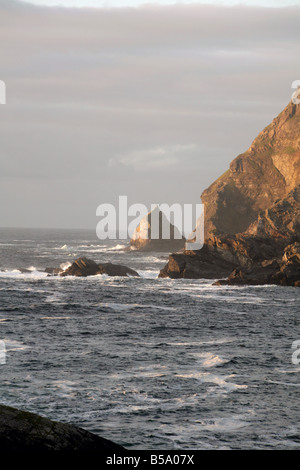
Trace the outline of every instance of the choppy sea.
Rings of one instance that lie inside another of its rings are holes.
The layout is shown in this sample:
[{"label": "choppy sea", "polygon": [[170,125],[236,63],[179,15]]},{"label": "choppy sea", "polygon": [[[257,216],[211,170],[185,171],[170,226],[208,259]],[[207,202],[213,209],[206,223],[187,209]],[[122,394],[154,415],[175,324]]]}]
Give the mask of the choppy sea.
[{"label": "choppy sea", "polygon": [[[293,342],[300,340],[300,289],[291,287],[267,286],[234,287],[214,286],[211,280],[174,280],[157,278],[159,271],[166,263],[168,255],[159,253],[141,253],[124,251],[128,243],[121,240],[99,241],[93,231],[66,230],[0,229],[0,342],[6,348],[0,364],[0,403],[37,413],[52,419],[77,425],[131,449],[300,449],[300,365],[293,361]],[[138,271],[141,278],[123,278],[101,275],[84,278],[49,276],[44,271],[46,267],[66,267],[80,255],[99,261],[124,264]]]}]

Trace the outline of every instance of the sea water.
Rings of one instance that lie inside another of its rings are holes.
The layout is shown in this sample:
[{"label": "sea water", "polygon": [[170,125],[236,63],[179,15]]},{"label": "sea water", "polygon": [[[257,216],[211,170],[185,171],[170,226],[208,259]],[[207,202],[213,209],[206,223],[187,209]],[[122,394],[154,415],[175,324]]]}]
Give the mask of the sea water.
[{"label": "sea water", "polygon": [[[241,287],[213,286],[213,280],[158,279],[159,271],[169,258],[167,253],[142,253],[126,250],[129,242],[120,240],[99,241],[93,231],[66,230],[0,229],[0,340],[5,349],[5,360],[0,362],[0,403],[36,413],[58,421],[74,424],[131,449],[300,449],[300,365],[292,362],[293,342],[300,339],[300,289],[291,287],[271,286],[251,286]],[[112,277],[101,275],[85,278],[50,276],[44,272],[46,267],[67,267],[81,255],[97,261],[123,264],[138,271],[141,277]]]}]

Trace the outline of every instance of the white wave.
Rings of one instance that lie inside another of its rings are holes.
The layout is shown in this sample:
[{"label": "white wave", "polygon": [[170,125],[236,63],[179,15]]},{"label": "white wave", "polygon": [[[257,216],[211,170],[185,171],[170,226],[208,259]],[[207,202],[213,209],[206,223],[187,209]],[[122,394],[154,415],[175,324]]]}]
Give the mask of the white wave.
[{"label": "white wave", "polygon": [[55,381],[52,383],[52,387],[57,390],[56,391],[57,395],[63,398],[72,398],[76,396],[77,394],[78,386],[79,385],[74,382],[65,380],[57,380],[59,381]]},{"label": "white wave", "polygon": [[37,272],[38,270],[36,267],[32,266],[28,267],[30,268],[26,268],[30,271],[33,272]]},{"label": "white wave", "polygon": [[36,270],[31,270],[30,272],[22,273],[19,269],[16,269],[12,270],[0,271],[0,277],[7,278],[25,279],[30,278],[38,278],[36,279],[47,277],[48,275],[47,273]]},{"label": "white wave", "polygon": [[64,250],[68,248],[68,246],[66,244],[61,247],[59,248],[62,250]]},{"label": "white wave", "polygon": [[273,380],[267,379],[269,380],[265,380],[269,383],[281,385],[296,387],[300,387],[300,383],[295,383],[285,382]]},{"label": "white wave", "polygon": [[138,377],[161,377],[167,375],[169,369],[165,366],[157,365],[153,365],[137,367],[134,371],[117,372],[113,372],[110,376],[111,378],[120,380],[129,379],[135,376]]},{"label": "white wave", "polygon": [[155,262],[166,263],[168,259],[168,257],[158,257],[153,255],[149,255],[149,256],[142,257],[144,261]]},{"label": "white wave", "polygon": [[97,252],[114,253],[120,251],[124,251],[127,247],[127,245],[119,244],[118,244],[114,246],[108,246],[106,245],[102,247],[98,250],[93,250],[95,251],[89,250],[92,252]]},{"label": "white wave", "polygon": [[157,279],[159,274],[157,270],[137,270],[137,271],[141,278],[146,279]]},{"label": "white wave", "polygon": [[106,307],[110,308],[114,310],[125,310],[129,308],[135,307],[139,304],[124,304],[111,302],[107,302],[105,303],[96,303],[91,305],[94,307]]},{"label": "white wave", "polygon": [[144,308],[149,308],[162,310],[171,311],[175,311],[178,309],[175,307],[168,307],[160,305],[149,304],[145,304],[145,305],[140,306]]},{"label": "white wave", "polygon": [[115,246],[110,246],[106,245],[102,244],[104,245],[81,245],[76,248],[77,251],[82,252],[87,252],[88,254],[103,253],[114,253],[120,251],[124,251],[127,247],[127,245],[124,245],[118,244]]},{"label": "white wave", "polygon": [[65,297],[64,294],[56,292],[48,296],[44,299],[44,302],[48,303],[59,304],[63,304],[62,299],[63,298]]},{"label": "white wave", "polygon": [[80,250],[78,249],[87,248],[89,250],[95,248],[105,248],[108,246],[106,245],[78,245],[77,249]]},{"label": "white wave", "polygon": [[[189,421],[189,425],[185,427],[180,426],[171,422],[168,426],[168,438],[176,442],[179,438],[181,442],[183,441],[188,441],[198,433],[200,428],[201,431],[209,431],[227,433],[235,432],[251,423],[253,419],[254,413],[252,409],[248,409],[244,414],[230,414],[230,416],[224,417],[216,417],[212,415],[211,417],[200,419],[194,419]],[[219,450],[224,449],[229,449],[229,447],[220,445]],[[161,437],[166,437],[163,434]]]},{"label": "white wave", "polygon": [[115,246],[110,248],[111,251],[116,251],[123,250],[128,247],[126,246],[128,245],[122,244],[118,244]]},{"label": "white wave", "polygon": [[209,352],[201,352],[199,353],[192,353],[193,357],[198,357],[202,367],[208,368],[218,366],[226,363],[229,361],[226,359],[224,359],[219,356]]},{"label": "white wave", "polygon": [[151,304],[126,303],[124,304],[111,302],[108,302],[104,303],[95,303],[91,304],[91,306],[96,307],[106,307],[111,308],[115,310],[125,310],[137,308],[142,309],[155,309],[171,311],[177,310],[176,307],[169,307]]},{"label": "white wave", "polygon": [[60,264],[60,268],[64,271],[73,264],[69,262],[65,262]]},{"label": "white wave", "polygon": [[277,372],[284,374],[288,374],[299,373],[300,371],[300,367],[295,367],[295,368],[287,370],[283,369],[276,369],[276,373]]},{"label": "white wave", "polygon": [[231,382],[227,382],[228,378],[229,379],[235,376],[234,375],[224,376],[219,375],[200,371],[198,372],[192,371],[189,372],[176,374],[176,376],[181,378],[188,379],[196,379],[203,383],[211,383],[216,385],[220,387],[221,391],[231,392],[240,389],[244,389],[248,388],[247,385],[243,385],[237,384]]},{"label": "white wave", "polygon": [[166,344],[173,346],[193,346],[198,347],[204,345],[214,345],[230,343],[236,341],[236,339],[228,338],[222,338],[224,339],[209,340],[190,342],[169,342]]}]

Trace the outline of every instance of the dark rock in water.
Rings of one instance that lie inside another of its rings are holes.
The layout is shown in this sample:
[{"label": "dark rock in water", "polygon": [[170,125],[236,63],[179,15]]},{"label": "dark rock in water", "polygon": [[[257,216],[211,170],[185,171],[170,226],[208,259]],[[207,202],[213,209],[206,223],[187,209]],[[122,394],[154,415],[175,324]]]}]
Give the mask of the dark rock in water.
[{"label": "dark rock in water", "polygon": [[25,274],[33,272],[29,270],[30,269],[24,268],[17,268],[18,271],[20,271],[20,273]]},{"label": "dark rock in water", "polygon": [[49,267],[45,269],[45,273],[51,274],[56,275],[54,274],[59,274],[63,272],[63,269],[59,268],[57,268]]},{"label": "dark rock in water", "polygon": [[266,264],[262,263],[250,269],[237,268],[229,275],[228,279],[223,279],[218,281],[213,285],[263,285],[272,283],[271,280],[273,275],[280,267],[277,260],[273,260]]},{"label": "dark rock in water", "polygon": [[64,271],[59,274],[62,276],[75,276],[84,277],[96,275],[101,274],[106,274],[110,276],[134,276],[138,277],[140,275],[135,271],[127,266],[108,263],[98,264],[94,261],[83,257],[84,258],[79,258],[73,262],[74,263]]},{"label": "dark rock in water", "polygon": [[85,277],[93,275],[99,274],[99,267],[97,263],[94,261],[83,257],[75,260],[66,270],[61,273],[61,276],[67,276],[69,275],[74,276]]},{"label": "dark rock in water", "polygon": [[288,243],[288,239],[277,238],[262,238],[255,236],[239,235],[235,237],[213,237],[207,240],[203,248],[200,251],[170,254],[168,263],[160,272],[159,277],[202,279],[228,278],[217,281],[215,285],[255,285],[272,284],[296,286],[300,285],[300,242]]},{"label": "dark rock in water", "polygon": [[183,253],[170,254],[168,263],[160,272],[159,277],[184,278],[190,278],[195,279],[199,278],[208,279],[216,279],[229,276],[232,271],[241,266],[248,270],[255,263],[262,262],[273,258],[282,254],[284,244],[281,240],[277,242],[270,239],[260,239],[253,237],[240,235],[235,237],[214,236],[206,241],[202,249],[198,251],[187,251]]},{"label": "dark rock in water", "polygon": [[170,254],[168,264],[160,271],[159,278],[168,277],[175,279],[178,278],[197,279],[201,278],[206,279],[215,279],[219,277],[227,277],[233,269],[237,266],[237,263],[222,258],[218,253],[209,251],[205,245],[200,251]]},{"label": "dark rock in water", "polygon": [[126,266],[109,263],[105,263],[103,264],[99,264],[98,266],[100,275],[101,274],[106,274],[110,276],[132,276],[139,277],[139,274],[135,271],[133,269],[129,268]]},{"label": "dark rock in water", "polygon": [[125,449],[114,443],[75,426],[69,424],[65,424],[53,421],[35,414],[9,407],[0,405],[0,449],[3,451],[12,451],[16,452],[25,451],[66,451],[70,452],[77,451],[86,451],[113,452],[124,453]]},{"label": "dark rock in water", "polygon": [[[132,237],[130,243],[131,249],[147,252],[166,252],[177,251],[183,249],[185,245],[186,239],[172,223],[167,218],[163,212],[157,207],[150,212],[141,220]],[[156,225],[156,235],[152,234],[152,229]]]}]

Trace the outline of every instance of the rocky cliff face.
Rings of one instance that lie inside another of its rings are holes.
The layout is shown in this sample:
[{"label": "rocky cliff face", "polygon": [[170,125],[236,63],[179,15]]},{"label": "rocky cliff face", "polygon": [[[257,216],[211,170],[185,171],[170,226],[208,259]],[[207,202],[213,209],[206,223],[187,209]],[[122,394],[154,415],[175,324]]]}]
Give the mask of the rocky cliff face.
[{"label": "rocky cliff face", "polygon": [[168,264],[161,270],[160,277],[212,278],[230,276],[218,284],[275,284],[300,286],[300,258],[299,254],[300,230],[300,106],[290,102],[283,112],[265,129],[260,133],[251,146],[244,154],[238,156],[230,165],[230,169],[202,193],[202,201],[205,205],[205,233],[206,239],[203,249],[197,252],[188,252],[170,255]]},{"label": "rocky cliff face", "polygon": [[261,132],[246,152],[238,156],[231,162],[229,170],[225,173],[207,189],[203,192],[201,198],[205,206],[205,237],[221,234],[234,234],[244,232],[257,218],[260,212],[268,209],[277,201],[285,198],[300,183],[300,106],[290,102],[286,108],[274,119],[272,123]]},{"label": "rocky cliff face", "polygon": [[251,235],[263,237],[282,238],[290,238],[300,234],[300,185],[298,185],[284,198],[278,200],[269,208],[264,211],[260,211],[257,218],[248,228],[246,232]]}]

